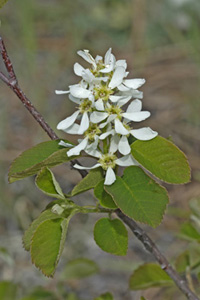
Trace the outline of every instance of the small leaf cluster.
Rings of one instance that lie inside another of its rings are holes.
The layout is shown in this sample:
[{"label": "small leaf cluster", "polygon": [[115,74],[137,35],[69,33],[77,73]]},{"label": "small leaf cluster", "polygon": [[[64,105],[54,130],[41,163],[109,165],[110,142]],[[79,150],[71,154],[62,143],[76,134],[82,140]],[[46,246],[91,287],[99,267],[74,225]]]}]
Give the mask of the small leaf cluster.
[{"label": "small leaf cluster", "polygon": [[[80,181],[68,194],[64,193],[50,168],[65,163],[74,159],[76,157],[68,157],[66,154],[67,149],[59,145],[59,140],[46,142],[40,144],[22,153],[12,164],[9,171],[9,182],[13,182],[29,176],[36,175],[36,186],[45,194],[54,199],[30,226],[25,233],[23,240],[25,249],[30,252],[33,263],[47,276],[53,276],[57,265],[61,256],[65,242],[69,221],[75,214],[80,213],[84,214],[93,213],[107,213],[108,217],[100,218],[94,226],[94,239],[99,247],[104,251],[108,252],[115,255],[126,255],[128,246],[128,236],[127,231],[123,223],[118,219],[112,217],[116,209],[120,209],[123,213],[132,219],[149,225],[155,227],[159,225],[162,220],[168,201],[168,195],[166,189],[159,184],[156,179],[169,183],[176,184],[182,184],[190,181],[190,170],[187,159],[181,150],[180,150],[170,141],[158,135],[157,137],[149,141],[144,141],[134,140],[131,146],[131,153],[133,157],[138,163],[138,165],[127,167],[122,176],[117,176],[116,181],[111,185],[104,185],[104,176],[102,168],[98,168],[90,171],[87,176]],[[93,189],[95,198],[98,203],[91,207],[75,204],[73,197],[86,191]],[[181,232],[186,234],[191,228],[187,228]],[[193,231],[193,235],[198,236]]]}]

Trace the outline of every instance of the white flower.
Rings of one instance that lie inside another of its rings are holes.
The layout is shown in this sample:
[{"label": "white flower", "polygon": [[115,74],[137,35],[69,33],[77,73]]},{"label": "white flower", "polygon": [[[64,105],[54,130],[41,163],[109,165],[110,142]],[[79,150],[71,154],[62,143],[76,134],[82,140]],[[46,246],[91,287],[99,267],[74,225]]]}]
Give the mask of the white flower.
[{"label": "white flower", "polygon": [[118,158],[112,153],[103,154],[96,150],[92,150],[90,151],[86,151],[89,155],[93,156],[99,159],[95,165],[91,167],[87,167],[81,166],[77,164],[74,165],[74,168],[81,169],[92,169],[96,168],[101,167],[106,171],[106,174],[104,183],[105,185],[109,185],[113,184],[116,179],[116,177],[115,173],[113,169],[114,169],[116,165],[121,166],[127,166],[136,165],[138,164],[133,158],[131,155],[124,156],[120,158]]}]

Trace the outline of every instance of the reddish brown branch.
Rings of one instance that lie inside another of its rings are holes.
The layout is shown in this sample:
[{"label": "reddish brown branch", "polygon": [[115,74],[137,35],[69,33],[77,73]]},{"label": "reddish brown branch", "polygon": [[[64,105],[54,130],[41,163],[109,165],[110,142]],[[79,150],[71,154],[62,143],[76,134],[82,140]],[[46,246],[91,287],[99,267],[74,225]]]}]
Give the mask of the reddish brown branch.
[{"label": "reddish brown branch", "polygon": [[[147,251],[149,251],[155,258],[161,266],[164,271],[171,277],[174,282],[187,298],[191,300],[200,300],[189,288],[186,283],[178,274],[172,267],[167,260],[161,253],[153,242],[149,237],[144,231],[144,230],[139,227],[136,222],[129,218],[125,215],[118,209],[115,211],[119,218],[123,220],[132,231],[135,235],[142,243]],[[0,79],[8,86],[9,86],[28,110],[30,113],[45,131],[49,136],[53,140],[58,139],[58,137],[51,127],[47,124],[42,116],[36,109],[20,88],[14,71],[13,66],[7,52],[3,41],[0,36],[0,51],[6,68],[8,72],[8,78],[0,71]],[[82,170],[78,170],[82,177],[84,177],[87,175],[87,171]],[[78,161],[74,160],[70,162],[72,167]]]}]

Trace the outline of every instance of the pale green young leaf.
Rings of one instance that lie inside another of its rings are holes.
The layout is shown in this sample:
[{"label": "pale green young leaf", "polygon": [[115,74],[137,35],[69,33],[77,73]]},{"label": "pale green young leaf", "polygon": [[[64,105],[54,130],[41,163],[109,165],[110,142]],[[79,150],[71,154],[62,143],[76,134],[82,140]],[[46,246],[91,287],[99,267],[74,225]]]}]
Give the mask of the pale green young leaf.
[{"label": "pale green young leaf", "polygon": [[71,193],[72,196],[74,196],[80,193],[84,192],[93,188],[103,179],[102,169],[100,168],[96,168],[98,169],[90,170],[90,171],[87,176],[82,179],[74,188]]},{"label": "pale green young leaf", "polygon": [[173,282],[171,278],[167,275],[165,271],[163,271],[159,265],[153,263],[149,263],[141,266],[133,272],[132,276],[130,278],[129,286],[131,290],[138,290],[147,289],[151,287],[157,287],[164,286],[173,285]]},{"label": "pale green young leaf", "polygon": [[60,140],[54,140],[52,141],[44,142],[37,145],[23,152],[20,156],[15,159],[11,165],[8,176],[9,182],[11,183],[29,176],[35,175],[43,167],[52,167],[74,159],[74,157],[68,157],[66,153],[68,148],[64,148],[58,144]]},{"label": "pale green young leaf", "polygon": [[68,262],[62,274],[62,278],[65,280],[74,279],[79,279],[87,277],[92,275],[98,272],[99,270],[99,268],[97,264],[93,261],[89,259],[85,258],[77,258],[79,259],[75,259]]},{"label": "pale green young leaf", "polygon": [[184,223],[181,227],[181,228],[179,236],[180,237],[187,240],[193,241],[197,240],[195,241],[200,241],[200,234],[196,229],[191,223]]},{"label": "pale green young leaf", "polygon": [[111,220],[108,218],[102,218],[96,222],[94,229],[94,239],[98,246],[104,251],[112,254],[119,255],[121,256],[126,255],[127,251],[128,243],[128,234],[126,229],[123,223],[118,219]]},{"label": "pale green young leaf", "polygon": [[62,252],[64,245],[69,220],[61,218],[46,220],[39,225],[36,230],[32,238],[31,247],[31,255],[32,261],[38,269],[39,268],[43,273],[43,274],[49,277],[52,277],[54,273]]},{"label": "pale green young leaf", "polygon": [[137,161],[154,175],[158,178],[166,182],[174,184],[181,184],[186,183],[190,181],[190,168],[186,157],[184,153],[170,141],[160,136],[158,136],[152,140],[146,141],[140,141],[138,140],[131,145],[131,152],[133,156]]},{"label": "pale green young leaf", "polygon": [[94,193],[95,197],[99,200],[100,204],[102,207],[114,209],[117,208],[117,207],[111,196],[105,191],[104,186],[104,179],[98,183],[95,187],[94,189]]},{"label": "pale green young leaf", "polygon": [[123,177],[117,177],[117,180],[110,186],[105,187],[106,191],[112,196],[115,203],[122,211],[126,215],[135,220],[149,225],[155,227],[160,224],[161,221],[168,202],[168,195],[166,190],[157,183],[150,177],[139,167],[135,166],[132,166],[125,169]]},{"label": "pale green young leaf", "polygon": [[0,284],[0,299],[3,300],[8,300],[12,299],[13,300],[17,299],[17,285],[9,281],[1,281]]},{"label": "pale green young leaf", "polygon": [[2,8],[8,1],[9,0],[0,0],[0,8]]},{"label": "pale green young leaf", "polygon": [[111,293],[107,292],[94,299],[95,300],[114,300],[114,299]]},{"label": "pale green young leaf", "polygon": [[65,197],[59,184],[56,180],[51,170],[45,167],[41,169],[41,170],[38,174],[35,181],[38,188],[43,192],[48,195],[53,197],[58,198],[64,199]]}]

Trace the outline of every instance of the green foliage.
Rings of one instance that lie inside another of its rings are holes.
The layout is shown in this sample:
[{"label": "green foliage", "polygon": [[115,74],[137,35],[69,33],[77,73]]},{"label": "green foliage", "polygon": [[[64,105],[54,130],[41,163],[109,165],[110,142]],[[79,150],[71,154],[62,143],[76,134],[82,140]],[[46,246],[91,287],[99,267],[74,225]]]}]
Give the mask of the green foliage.
[{"label": "green foliage", "polygon": [[41,170],[38,174],[35,181],[38,188],[46,194],[53,197],[58,198],[64,199],[65,197],[59,184],[56,180],[53,173],[47,168],[45,167],[41,169]]},{"label": "green foliage", "polygon": [[41,143],[25,151],[18,157],[14,160],[10,168],[8,176],[10,184],[11,183],[24,178],[35,174],[40,171],[42,167],[52,167],[63,163],[71,160],[75,157],[67,157],[66,152],[68,149],[58,145],[59,140],[50,141]]},{"label": "green foliage", "polygon": [[67,230],[69,220],[61,218],[46,220],[39,225],[33,235],[31,245],[31,254],[32,260],[36,267],[38,267],[42,271],[44,275],[48,276],[53,276],[54,272],[59,260],[64,246]]},{"label": "green foliage", "polygon": [[99,270],[99,268],[97,264],[93,261],[89,259],[83,258],[77,258],[79,259],[75,259],[69,262],[68,262],[62,275],[63,279],[67,280],[68,279],[79,279],[87,277],[92,275],[98,272]]},{"label": "green foliage", "polygon": [[74,188],[71,193],[72,196],[74,196],[78,194],[82,193],[95,187],[103,178],[102,169],[100,168],[96,168],[98,169],[90,170],[89,174],[78,183]]},{"label": "green foliage", "polygon": [[189,251],[185,251],[179,255],[176,259],[175,264],[176,270],[181,273],[185,272],[186,269],[189,265],[190,267],[190,262]]},{"label": "green foliage", "polygon": [[33,221],[31,225],[29,227],[25,232],[24,236],[23,237],[23,242],[24,248],[28,251],[30,250],[31,242],[31,240],[38,226],[43,222],[47,220],[56,219],[58,218],[58,215],[57,215],[50,210],[52,209],[48,209],[41,213],[39,217]]},{"label": "green foliage", "polygon": [[174,184],[181,184],[186,183],[190,181],[190,168],[186,157],[183,152],[170,141],[158,135],[157,137],[149,141],[137,141],[133,143],[131,147],[133,156],[137,161],[154,175],[160,179],[166,182]]},{"label": "green foliage", "polygon": [[105,190],[104,187],[104,180],[102,180],[96,185],[94,189],[94,193],[95,197],[99,200],[100,204],[102,207],[114,209],[117,208],[117,207],[112,198]]},{"label": "green foliage", "polygon": [[56,299],[56,295],[54,293],[47,290],[41,287],[36,288],[33,292],[32,292],[28,295],[24,297],[21,299],[19,300],[54,300]]},{"label": "green foliage", "polygon": [[191,223],[184,223],[181,227],[181,228],[179,236],[184,239],[188,240],[193,241],[193,240],[200,241],[200,234],[194,227]]},{"label": "green foliage", "polygon": [[0,299],[3,300],[12,300],[10,299],[14,300],[18,298],[16,298],[17,296],[17,286],[13,283],[9,281],[3,281],[1,282],[0,283]]},{"label": "green foliage", "polygon": [[0,8],[2,8],[8,1],[9,0],[0,0]]},{"label": "green foliage", "polygon": [[102,218],[96,222],[94,229],[94,237],[95,241],[97,244],[102,250],[112,254],[119,255],[126,255],[127,251],[128,243],[128,234],[126,229],[122,222],[118,219],[111,220],[108,218]]},{"label": "green foliage", "polygon": [[94,299],[95,300],[114,300],[114,299],[111,293],[107,292],[108,293],[105,293]]},{"label": "green foliage", "polygon": [[151,178],[139,167],[135,166],[132,166],[125,169],[124,174],[122,178],[118,177],[114,184],[110,186],[106,186],[106,191],[112,195],[114,201],[121,210],[128,216],[136,220],[147,224],[153,227],[155,227],[160,224],[168,201],[168,196],[166,190],[157,183]]},{"label": "green foliage", "polygon": [[147,289],[151,287],[156,287],[172,285],[173,283],[172,279],[163,271],[159,265],[153,263],[149,263],[141,266],[137,269],[134,272],[130,278],[130,282],[129,283],[130,289],[134,290],[138,290]]},{"label": "green foliage", "polygon": [[190,201],[189,205],[191,210],[193,211],[191,212],[199,218],[200,218],[200,198],[195,198],[191,200]]}]

